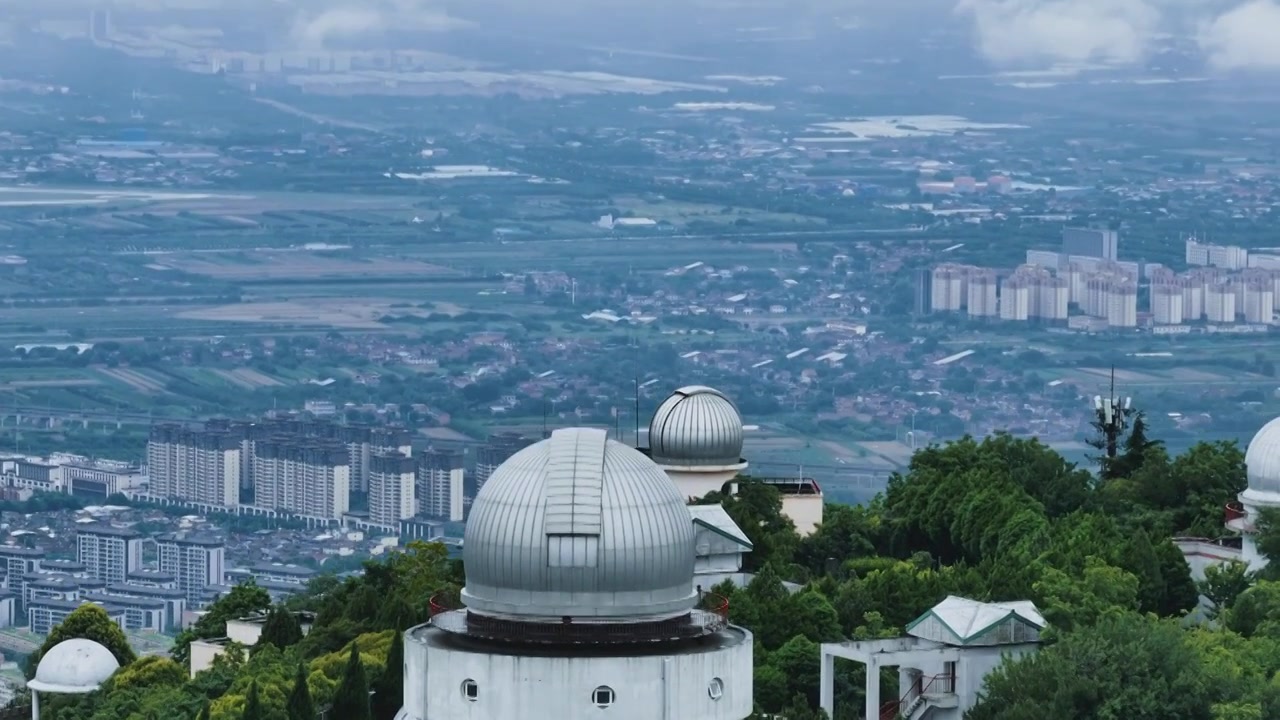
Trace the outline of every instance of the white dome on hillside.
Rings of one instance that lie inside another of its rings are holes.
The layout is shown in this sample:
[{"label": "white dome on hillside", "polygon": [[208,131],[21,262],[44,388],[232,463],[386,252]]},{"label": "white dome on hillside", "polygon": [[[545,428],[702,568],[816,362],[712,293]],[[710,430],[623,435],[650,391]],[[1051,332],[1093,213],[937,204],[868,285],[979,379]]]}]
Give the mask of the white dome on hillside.
[{"label": "white dome on hillside", "polygon": [[37,667],[35,678],[27,683],[28,687],[38,692],[58,694],[83,694],[95,691],[120,667],[112,652],[101,644],[91,640],[80,638],[73,638],[57,644],[42,657]]}]

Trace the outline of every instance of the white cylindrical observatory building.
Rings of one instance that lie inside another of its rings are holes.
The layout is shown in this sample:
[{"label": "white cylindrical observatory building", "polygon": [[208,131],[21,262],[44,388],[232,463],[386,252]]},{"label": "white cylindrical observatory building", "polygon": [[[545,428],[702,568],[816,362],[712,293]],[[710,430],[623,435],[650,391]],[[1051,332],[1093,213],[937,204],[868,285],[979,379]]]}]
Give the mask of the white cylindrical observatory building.
[{"label": "white cylindrical observatory building", "polygon": [[404,706],[397,720],[509,720],[517,718],[660,720],[742,720],[752,713],[752,635],[727,622],[727,604],[711,603],[713,610],[700,609],[694,585],[695,531],[685,496],[654,461],[597,429],[567,428],[515,454],[494,472],[476,497],[466,528],[463,549],[467,583],[460,596],[465,608],[435,612],[429,623],[410,629],[405,636]]}]

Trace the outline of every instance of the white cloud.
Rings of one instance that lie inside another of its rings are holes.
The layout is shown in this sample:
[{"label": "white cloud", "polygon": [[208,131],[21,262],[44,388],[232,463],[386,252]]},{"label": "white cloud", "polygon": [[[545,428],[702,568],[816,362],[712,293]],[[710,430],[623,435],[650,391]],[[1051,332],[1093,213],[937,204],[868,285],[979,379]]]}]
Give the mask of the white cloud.
[{"label": "white cloud", "polygon": [[332,39],[393,30],[421,32],[438,32],[468,26],[468,22],[451,16],[426,2],[418,0],[377,0],[357,4],[301,9],[294,21],[291,36],[299,46],[309,48],[322,48]]},{"label": "white cloud", "polygon": [[1254,0],[1231,10],[1203,24],[1199,37],[1199,44],[1213,67],[1223,70],[1250,69],[1280,69],[1280,5],[1273,0]]},{"label": "white cloud", "polygon": [[1083,62],[1094,61],[1124,63],[1137,61],[1145,55],[1162,22],[1162,16],[1158,7],[1148,0],[960,0],[956,10],[972,17],[979,50],[991,61],[1002,64],[1023,62],[1062,61]]}]

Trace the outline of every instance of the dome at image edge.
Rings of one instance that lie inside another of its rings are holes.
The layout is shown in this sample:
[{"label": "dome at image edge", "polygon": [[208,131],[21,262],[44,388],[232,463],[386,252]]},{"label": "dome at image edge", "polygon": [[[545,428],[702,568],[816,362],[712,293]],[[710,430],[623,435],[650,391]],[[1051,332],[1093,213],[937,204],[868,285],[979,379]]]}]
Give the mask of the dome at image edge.
[{"label": "dome at image edge", "polygon": [[1248,445],[1245,458],[1249,490],[1261,493],[1280,493],[1280,418],[1276,418],[1267,423],[1257,432]]},{"label": "dome at image edge", "polygon": [[692,582],[696,534],[684,498],[660,467],[637,450],[607,438],[605,430],[568,427],[519,452],[497,468],[477,494],[464,534],[463,553],[467,581],[461,596],[469,611],[518,618],[580,618],[641,620],[672,616],[688,612],[697,601]]},{"label": "dome at image edge", "polygon": [[741,460],[744,433],[741,415],[732,401],[720,391],[704,386],[687,386],[678,389],[657,408],[650,423],[649,432],[650,457],[657,463],[667,466],[730,466],[738,464]]}]

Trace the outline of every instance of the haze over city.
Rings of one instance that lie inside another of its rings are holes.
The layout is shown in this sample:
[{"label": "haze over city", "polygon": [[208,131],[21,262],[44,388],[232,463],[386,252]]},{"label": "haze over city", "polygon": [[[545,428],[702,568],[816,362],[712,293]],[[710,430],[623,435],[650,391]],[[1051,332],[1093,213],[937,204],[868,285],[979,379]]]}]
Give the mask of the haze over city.
[{"label": "haze over city", "polygon": [[603,714],[634,720],[1264,720],[1280,714],[1280,406],[1280,95],[1280,4],[1272,0],[551,0],[44,0],[0,0],[0,720],[591,720]]}]

